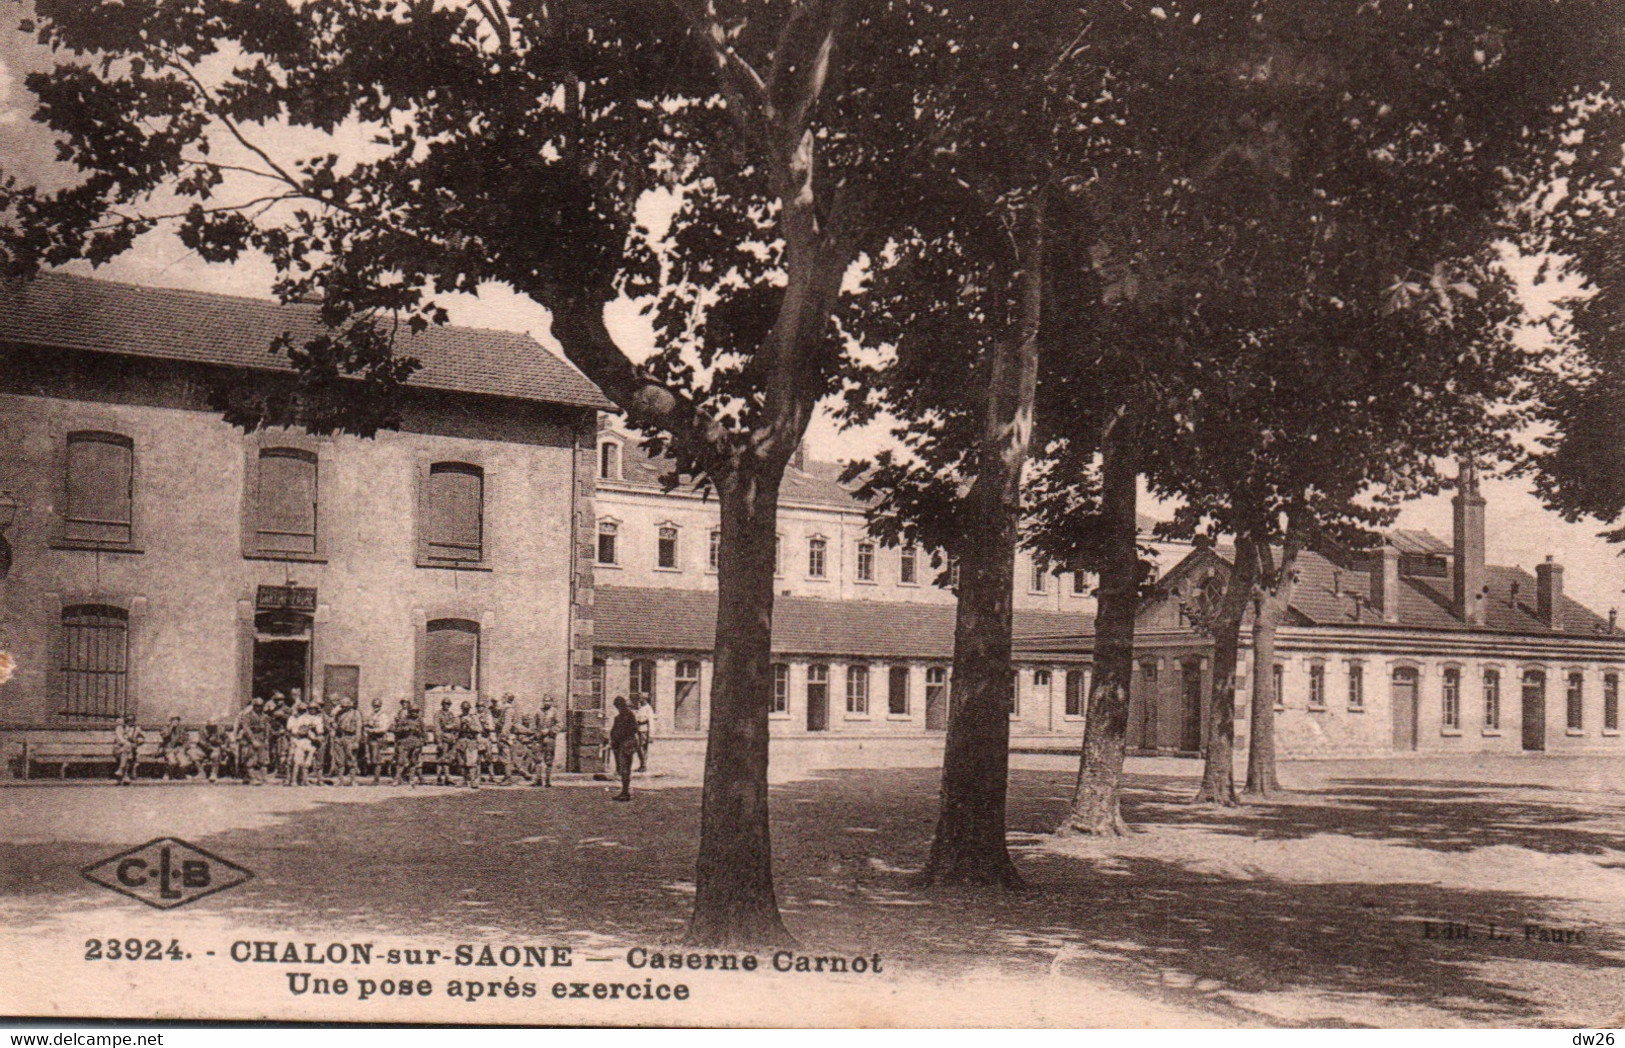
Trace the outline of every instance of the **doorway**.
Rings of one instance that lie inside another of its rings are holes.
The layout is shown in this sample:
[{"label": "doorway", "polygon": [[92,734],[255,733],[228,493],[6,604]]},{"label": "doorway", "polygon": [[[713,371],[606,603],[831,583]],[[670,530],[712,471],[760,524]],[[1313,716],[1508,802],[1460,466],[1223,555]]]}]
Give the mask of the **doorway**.
[{"label": "doorway", "polygon": [[812,732],[820,732],[828,730],[829,705],[829,669],[827,665],[818,664],[808,666],[807,689],[807,731]]},{"label": "doorway", "polygon": [[1545,751],[1545,674],[1537,669],[1525,672],[1522,685],[1522,749],[1530,752]]},{"label": "doorway", "polygon": [[1397,751],[1413,751],[1417,749],[1418,693],[1419,674],[1415,668],[1401,667],[1395,670],[1392,677],[1391,698],[1393,729],[1393,748]]},{"label": "doorway", "polygon": [[278,692],[290,698],[296,690],[302,694],[308,694],[311,681],[311,617],[298,613],[277,611],[259,613],[255,618],[255,634],[252,659],[252,697],[267,698]]},{"label": "doorway", "polygon": [[1202,749],[1202,660],[1189,658],[1182,663],[1182,682],[1183,711],[1180,749],[1186,752],[1196,752]]}]

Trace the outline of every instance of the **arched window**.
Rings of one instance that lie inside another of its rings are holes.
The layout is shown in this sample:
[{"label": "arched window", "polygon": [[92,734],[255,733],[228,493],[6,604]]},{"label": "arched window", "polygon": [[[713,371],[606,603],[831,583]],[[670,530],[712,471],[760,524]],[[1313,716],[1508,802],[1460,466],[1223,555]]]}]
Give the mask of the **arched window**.
[{"label": "arched window", "polygon": [[1461,725],[1461,673],[1458,667],[1446,667],[1443,671],[1441,697],[1441,723],[1443,728],[1449,730],[1459,729]]},{"label": "arched window", "polygon": [[1484,729],[1493,731],[1501,728],[1501,709],[1500,672],[1496,669],[1485,669],[1483,675]]},{"label": "arched window", "polygon": [[599,449],[599,466],[598,475],[600,479],[611,480],[621,480],[620,447],[616,441],[606,440],[601,443]]},{"label": "arched window", "polygon": [[1089,686],[1089,671],[1085,669],[1068,670],[1066,674],[1064,716],[1071,717],[1083,717],[1086,711]]},{"label": "arched window", "polygon": [[628,698],[640,699],[652,708],[654,707],[656,680],[656,663],[649,659],[633,659],[630,664]]},{"label": "arched window", "polygon": [[790,668],[787,664],[777,663],[773,667],[773,688],[772,705],[769,711],[774,714],[788,714],[790,683]]},{"label": "arched window", "polygon": [[719,570],[720,558],[720,543],[721,537],[720,530],[713,529],[709,534],[708,542],[707,565],[709,570],[714,572]]},{"label": "arched window", "polygon": [[611,521],[601,521],[598,526],[597,543],[597,563],[601,565],[616,565],[618,561],[618,527],[616,523]]},{"label": "arched window", "polygon": [[275,447],[262,449],[259,453],[253,494],[254,550],[264,554],[291,553],[313,555],[317,550],[318,460],[316,454],[298,448]]},{"label": "arched window", "polygon": [[875,580],[875,545],[871,542],[860,542],[857,547],[856,573],[858,581],[871,582]]},{"label": "arched window", "polygon": [[110,722],[133,712],[129,699],[128,674],[128,614],[121,608],[97,604],[82,604],[65,607],[61,613],[60,653],[57,664],[60,693],[57,697],[59,713],[64,717]]},{"label": "arched window", "polygon": [[826,578],[827,540],[821,537],[814,537],[809,540],[808,553],[808,576],[814,578]]},{"label": "arched window", "polygon": [[477,562],[484,559],[483,530],[484,471],[479,466],[457,462],[441,462],[430,465],[428,477],[426,531],[427,556],[431,561],[450,562]]},{"label": "arched window", "polygon": [[903,585],[917,585],[917,548],[910,545],[902,548],[900,555],[899,576],[899,583]]},{"label": "arched window", "polygon": [[439,619],[428,622],[425,630],[424,685],[426,689],[455,689],[478,692],[480,682],[480,627],[477,622],[460,619]]},{"label": "arched window", "polygon": [[66,495],[63,517],[63,538],[74,541],[125,544],[133,542],[133,441],[127,436],[106,432],[74,432],[67,436],[66,461]]}]

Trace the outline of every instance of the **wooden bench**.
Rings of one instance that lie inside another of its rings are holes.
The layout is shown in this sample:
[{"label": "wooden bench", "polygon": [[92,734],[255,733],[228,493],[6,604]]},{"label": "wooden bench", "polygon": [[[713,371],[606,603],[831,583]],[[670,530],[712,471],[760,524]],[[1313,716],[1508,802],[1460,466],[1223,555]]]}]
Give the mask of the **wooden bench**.
[{"label": "wooden bench", "polygon": [[[117,765],[114,749],[113,733],[109,731],[74,732],[71,738],[45,739],[24,738],[21,743],[20,773],[23,779],[33,778],[35,766],[55,766],[59,778],[66,778],[69,767],[106,766],[110,777]],[[163,766],[161,741],[150,737],[137,749],[135,773],[139,777],[142,766]]]}]

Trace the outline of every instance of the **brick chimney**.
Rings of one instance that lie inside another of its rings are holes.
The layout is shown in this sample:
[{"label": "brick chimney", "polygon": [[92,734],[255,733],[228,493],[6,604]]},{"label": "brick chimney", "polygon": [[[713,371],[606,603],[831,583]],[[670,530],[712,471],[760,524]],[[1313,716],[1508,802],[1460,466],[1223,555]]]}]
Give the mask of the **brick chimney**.
[{"label": "brick chimney", "polygon": [[1457,493],[1453,499],[1453,572],[1454,590],[1453,613],[1465,623],[1474,626],[1483,626],[1485,619],[1485,590],[1486,586],[1485,549],[1485,501],[1479,490],[1476,468],[1471,459],[1462,459],[1458,472]]},{"label": "brick chimney", "polygon": [[1370,580],[1370,602],[1374,610],[1378,611],[1384,623],[1397,623],[1399,619],[1400,554],[1398,548],[1385,544],[1382,548],[1370,554],[1368,561]]},{"label": "brick chimney", "polygon": [[1547,555],[1545,562],[1536,566],[1537,590],[1537,617],[1552,630],[1562,630],[1564,626],[1562,606],[1563,602],[1563,567],[1555,563],[1551,555]]}]

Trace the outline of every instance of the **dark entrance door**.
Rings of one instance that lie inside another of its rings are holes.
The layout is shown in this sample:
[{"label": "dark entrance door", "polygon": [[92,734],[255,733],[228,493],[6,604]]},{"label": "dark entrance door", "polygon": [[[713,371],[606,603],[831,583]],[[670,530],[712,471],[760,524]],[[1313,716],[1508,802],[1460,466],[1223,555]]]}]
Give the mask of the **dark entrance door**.
[{"label": "dark entrance door", "polygon": [[828,727],[829,699],[828,665],[814,665],[808,667],[807,702],[807,731],[826,731]]},{"label": "dark entrance door", "polygon": [[1200,660],[1192,659],[1182,663],[1182,681],[1183,713],[1180,749],[1189,752],[1199,751],[1202,746],[1202,666]]},{"label": "dark entrance door", "polygon": [[1527,751],[1543,751],[1545,747],[1545,676],[1543,672],[1531,670],[1524,675],[1522,687],[1522,748]]},{"label": "dark entrance door", "polygon": [[1413,668],[1402,667],[1395,670],[1392,678],[1391,697],[1393,732],[1393,749],[1403,751],[1414,751],[1417,747],[1418,691],[1418,672]]},{"label": "dark entrance door", "polygon": [[308,690],[309,639],[271,639],[256,637],[253,655],[253,696],[267,698],[278,692],[289,698],[297,688],[302,694]]}]

